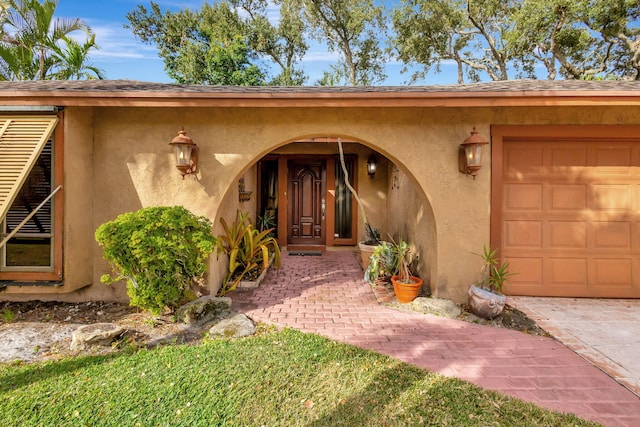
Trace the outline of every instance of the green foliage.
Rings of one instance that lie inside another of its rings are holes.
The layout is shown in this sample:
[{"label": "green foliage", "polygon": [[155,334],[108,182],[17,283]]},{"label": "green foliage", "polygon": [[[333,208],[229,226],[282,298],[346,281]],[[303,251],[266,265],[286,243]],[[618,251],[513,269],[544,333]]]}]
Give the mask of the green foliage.
[{"label": "green foliage", "polygon": [[11,310],[7,308],[4,308],[0,313],[0,317],[4,322],[9,323],[13,322],[15,320],[16,314]]},{"label": "green foliage", "polygon": [[[280,69],[280,73],[271,79],[267,84],[279,86],[298,86],[304,84],[306,77],[303,71],[297,67],[308,48],[304,37],[305,27],[303,20],[302,6],[300,0],[276,0],[272,2],[265,0],[229,0],[234,6],[242,10],[248,16],[244,21],[247,27],[249,46],[262,58],[270,59]],[[272,23],[272,5],[279,6],[279,20],[276,24]]]},{"label": "green foliage", "polygon": [[218,295],[222,296],[235,289],[243,278],[250,272],[256,269],[263,271],[268,268],[270,255],[274,255],[274,267],[279,268],[281,264],[280,249],[276,239],[269,235],[273,229],[259,230],[254,227],[248,215],[237,210],[235,221],[229,225],[222,217],[221,221],[225,234],[218,236],[216,250],[218,255],[222,253],[229,257],[229,266]]},{"label": "green foliage", "polygon": [[[205,53],[205,72],[209,77],[207,83],[219,85],[244,86],[259,86],[264,84],[265,78],[262,71],[255,65],[250,62],[249,56],[250,52],[243,35],[235,35],[224,44],[220,44],[212,43],[209,48]],[[195,79],[191,83],[198,83]]]},{"label": "green foliage", "polygon": [[265,209],[263,216],[257,216],[256,224],[259,231],[270,230],[268,236],[271,237],[275,237],[275,233],[274,233],[276,225],[275,211],[271,209]]},{"label": "green foliage", "polygon": [[394,266],[394,275],[399,274],[399,281],[405,283],[411,283],[412,281],[411,277],[413,276],[412,267],[413,263],[417,261],[417,255],[412,246],[402,239],[398,243],[392,240],[392,244],[396,257],[396,263]]},{"label": "green foliage", "polygon": [[401,239],[397,242],[391,239],[391,242],[382,242],[375,248],[373,253],[370,258],[370,263],[365,273],[365,280],[374,281],[381,276],[386,278],[392,276],[399,275],[399,281],[406,283],[411,283],[411,276],[413,276],[412,267],[418,260],[417,254],[410,244]]},{"label": "green foliage", "polygon": [[509,263],[507,262],[501,263],[496,250],[492,250],[485,245],[482,254],[475,254],[483,258],[483,264],[481,268],[481,281],[479,284],[483,289],[487,289],[501,294],[503,291],[502,287],[507,282],[507,277],[516,273],[509,273]]},{"label": "green foliage", "polygon": [[318,83],[322,84],[371,85],[381,82],[385,79],[384,64],[388,58],[380,45],[381,36],[386,33],[386,27],[384,19],[384,8],[371,0],[302,0],[305,7],[305,16],[311,30],[311,34],[316,40],[327,43],[329,50],[340,54],[340,59],[336,65],[332,65],[330,71],[325,71],[323,77]]},{"label": "green foliage", "polygon": [[[90,28],[78,18],[70,18],[58,19],[54,17],[58,0],[7,0],[8,8],[1,17],[2,35],[0,42],[0,80],[40,80],[78,78],[103,78],[102,72],[87,62],[90,50],[96,48],[95,37]],[[82,30],[88,38],[81,44],[71,38],[72,34]]]},{"label": "green foliage", "polygon": [[525,0],[514,14],[513,20],[515,24],[512,31],[506,36],[521,55],[543,63],[547,70],[547,77],[552,80],[558,75],[568,79],[621,78],[640,79],[640,29],[637,25],[637,20],[640,14],[640,4],[635,0]]},{"label": "green foliage", "polygon": [[[277,27],[268,20],[267,2],[263,0],[224,0],[211,4],[205,3],[200,10],[183,9],[177,12],[163,12],[157,3],[152,2],[150,10],[141,5],[127,14],[128,26],[142,42],[156,45],[159,55],[164,59],[166,72],[179,83],[248,86],[271,84],[301,85],[305,75],[295,67],[307,48],[302,34],[303,25],[300,19],[300,12],[295,0],[281,0],[277,2],[280,6],[281,20]],[[268,69],[260,61],[269,57],[282,71],[270,82],[268,78]]]},{"label": "green foliage", "polygon": [[550,80],[560,77],[578,79],[599,77],[640,79],[640,27],[636,24],[640,13],[640,3],[636,0],[520,0],[516,1],[488,0],[467,1],[461,0],[408,0],[393,12],[393,26],[396,33],[392,43],[400,59],[409,66],[419,63],[424,67],[413,75],[414,81],[425,76],[429,70],[438,70],[443,61],[454,61],[458,68],[458,83],[464,83],[465,78],[477,82],[484,74],[493,80],[509,80],[508,70],[518,78],[536,78],[536,66],[543,65]]},{"label": "green foliage", "polygon": [[105,78],[104,72],[88,62],[89,53],[93,49],[98,49],[95,39],[95,34],[91,34],[82,44],[69,37],[63,37],[63,45],[56,45],[54,52],[54,57],[61,63],[67,64],[63,68],[59,68],[52,76],[55,80],[79,80],[84,79],[88,80],[103,79]]},{"label": "green foliage", "polygon": [[391,277],[395,273],[394,269],[397,264],[397,254],[393,246],[390,242],[382,241],[375,248],[370,258],[370,262],[365,273],[365,281],[374,282],[380,277],[387,279]]},{"label": "green foliage", "polygon": [[508,80],[507,65],[514,62],[510,49],[503,36],[505,32],[513,25],[510,21],[513,3],[500,0],[487,0],[472,2],[457,0],[410,0],[394,11],[393,24],[396,33],[393,44],[401,60],[407,65],[415,61],[425,68],[413,74],[413,81],[423,77],[434,67],[437,72],[441,63],[445,61],[455,61],[458,69],[458,83],[463,84],[465,77],[473,81],[480,81],[480,73],[485,73],[493,80]]},{"label": "green foliage", "polygon": [[244,24],[237,11],[232,9],[228,2],[221,2],[213,4],[205,3],[200,11],[185,9],[175,13],[162,11],[157,3],[151,1],[151,10],[147,11],[145,7],[140,5],[126,16],[134,33],[143,42],[156,45],[165,63],[165,68],[169,76],[179,83],[190,84],[235,85],[264,85],[263,73],[251,61],[252,52],[249,47]]},{"label": "green foliage", "polygon": [[573,415],[552,412],[503,394],[492,392],[466,382],[427,371],[384,355],[326,339],[316,335],[286,329],[240,340],[218,339],[199,345],[168,346],[111,356],[84,357],[44,363],[33,363],[16,366],[0,365],[0,410],[4,426],[133,426],[137,424],[153,426],[443,426],[596,426]]},{"label": "green foliage", "polygon": [[196,216],[181,206],[172,207],[151,207],[120,215],[114,220],[101,225],[95,233],[96,240],[103,247],[105,259],[111,263],[115,276],[105,275],[100,279],[106,284],[126,278],[128,294],[131,299],[130,304],[150,311],[155,314],[160,314],[166,309],[172,310],[193,297],[191,290],[192,282],[203,277],[206,270],[208,258],[215,248],[216,238],[211,234],[212,224],[206,217]]}]

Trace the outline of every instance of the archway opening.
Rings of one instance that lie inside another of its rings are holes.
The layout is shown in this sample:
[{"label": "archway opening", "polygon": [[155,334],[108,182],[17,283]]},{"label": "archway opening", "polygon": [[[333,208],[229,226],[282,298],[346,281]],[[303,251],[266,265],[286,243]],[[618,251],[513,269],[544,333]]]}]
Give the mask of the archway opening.
[{"label": "archway opening", "polygon": [[[272,229],[281,247],[289,251],[314,251],[339,250],[358,251],[358,242],[364,238],[364,218],[354,198],[344,184],[344,174],[340,165],[337,137],[317,136],[306,136],[284,142],[271,148],[247,166],[238,178],[253,195],[244,202],[238,189],[238,198],[233,197],[232,186],[220,208],[221,215],[229,216],[239,209],[250,214],[259,228]],[[349,182],[357,191],[363,204],[367,222],[378,230],[382,239],[402,239],[411,243],[419,254],[418,274],[428,283],[432,277],[436,277],[436,226],[433,211],[424,191],[410,173],[381,147],[345,135],[342,139]],[[376,173],[369,176],[366,164],[373,159],[376,163]]]}]

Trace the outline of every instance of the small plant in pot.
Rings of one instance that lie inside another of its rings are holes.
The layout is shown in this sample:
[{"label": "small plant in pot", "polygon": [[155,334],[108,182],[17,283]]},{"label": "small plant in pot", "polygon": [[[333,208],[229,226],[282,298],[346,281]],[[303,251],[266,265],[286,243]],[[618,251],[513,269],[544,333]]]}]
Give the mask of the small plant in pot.
[{"label": "small plant in pot", "polygon": [[389,282],[392,275],[396,273],[395,269],[398,263],[397,260],[397,253],[394,246],[390,242],[382,241],[375,246],[369,260],[368,265],[365,271],[364,279],[371,283],[381,280]]},{"label": "small plant in pot", "polygon": [[399,302],[406,303],[413,301],[420,293],[423,284],[423,280],[415,276],[412,272],[412,266],[417,260],[417,255],[411,246],[404,239],[397,242],[392,239],[390,242],[382,242],[376,248],[365,273],[365,279],[371,282],[376,280],[381,277],[385,278],[389,277],[394,288],[394,291]]},{"label": "small plant in pot", "polygon": [[412,272],[411,267],[418,258],[413,248],[406,242],[401,239],[397,244],[393,239],[391,243],[394,248],[397,258],[397,262],[395,270],[395,274],[391,276],[391,281],[394,287],[394,291],[399,302],[406,303],[413,301],[420,293],[423,284],[423,280],[415,276]]},{"label": "small plant in pot", "polygon": [[507,277],[513,274],[509,272],[509,262],[500,263],[496,250],[492,250],[488,247],[484,245],[482,254],[478,254],[484,260],[481,270],[481,281],[477,284],[472,284],[469,289],[468,296],[468,300],[471,311],[478,316],[487,319],[492,319],[501,314],[504,309],[506,298],[502,293],[502,289],[507,280]]}]

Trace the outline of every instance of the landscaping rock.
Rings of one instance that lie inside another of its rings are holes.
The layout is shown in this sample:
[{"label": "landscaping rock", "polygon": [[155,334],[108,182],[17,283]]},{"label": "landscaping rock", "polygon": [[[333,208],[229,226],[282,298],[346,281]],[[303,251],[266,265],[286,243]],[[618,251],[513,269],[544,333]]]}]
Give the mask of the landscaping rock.
[{"label": "landscaping rock", "polygon": [[417,297],[412,303],[412,310],[427,314],[431,314],[443,317],[452,318],[457,318],[462,312],[459,306],[450,300],[433,298]]},{"label": "landscaping rock", "polygon": [[72,341],[70,347],[71,350],[83,350],[89,345],[96,345],[109,346],[115,337],[119,336],[124,332],[123,328],[113,323],[95,323],[97,324],[84,325],[72,332]]},{"label": "landscaping rock", "polygon": [[230,312],[231,304],[231,299],[227,297],[216,297],[211,295],[207,295],[197,299],[182,306],[177,309],[176,314],[178,320],[191,325],[197,324],[202,325],[213,320],[228,317]]},{"label": "landscaping rock", "polygon": [[230,318],[223,319],[209,330],[209,334],[212,336],[221,336],[225,337],[236,338],[253,335],[257,331],[254,324],[245,314],[238,314]]}]

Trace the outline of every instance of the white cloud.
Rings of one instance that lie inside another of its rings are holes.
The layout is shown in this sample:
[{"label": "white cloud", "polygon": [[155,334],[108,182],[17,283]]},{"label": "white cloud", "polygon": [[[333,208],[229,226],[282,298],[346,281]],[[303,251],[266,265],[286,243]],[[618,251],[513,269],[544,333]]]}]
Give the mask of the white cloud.
[{"label": "white cloud", "polygon": [[157,58],[157,50],[154,46],[145,44],[135,38],[131,30],[123,28],[123,24],[117,22],[92,24],[92,22],[87,22],[96,36],[96,42],[99,47],[99,49],[92,52],[92,57],[104,60],[111,58],[123,58],[144,59]]}]

